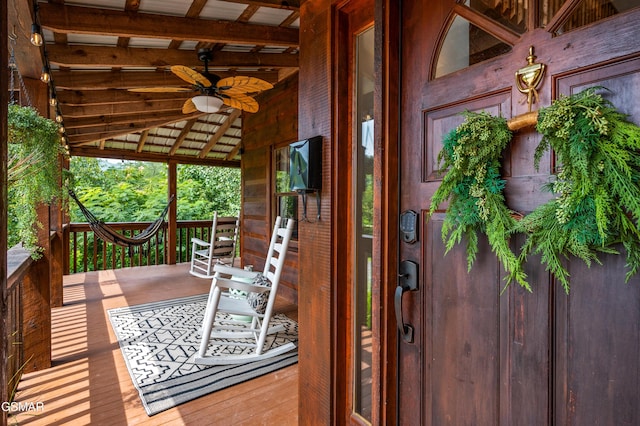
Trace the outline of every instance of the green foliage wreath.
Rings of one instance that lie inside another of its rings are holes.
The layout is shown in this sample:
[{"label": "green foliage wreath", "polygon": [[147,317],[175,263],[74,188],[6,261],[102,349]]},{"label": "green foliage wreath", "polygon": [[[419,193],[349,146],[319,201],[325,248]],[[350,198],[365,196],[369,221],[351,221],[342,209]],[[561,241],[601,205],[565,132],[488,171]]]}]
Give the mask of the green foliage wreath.
[{"label": "green foliage wreath", "polygon": [[601,88],[593,87],[572,96],[559,98],[550,107],[540,109],[537,130],[544,136],[535,153],[535,164],[537,168],[542,154],[548,148],[553,149],[559,169],[556,181],[545,187],[557,194],[556,198],[540,206],[518,223],[516,230],[526,234],[527,238],[520,255],[521,263],[532,253],[541,254],[542,260],[569,293],[569,274],[562,263],[562,258],[572,255],[582,259],[588,266],[593,262],[599,263],[597,252],[618,253],[611,245],[621,242],[627,253],[627,280],[640,269],[640,232],[637,225],[640,214],[640,128],[629,121],[598,93]]},{"label": "green foliage wreath", "polygon": [[443,142],[443,148],[438,157],[438,161],[442,166],[440,172],[447,171],[441,184],[432,197],[429,215],[433,214],[441,203],[450,198],[442,230],[442,236],[446,246],[446,253],[466,236],[468,269],[470,270],[478,252],[478,231],[487,235],[489,244],[509,275],[523,286],[530,290],[520,262],[509,246],[509,239],[516,225],[513,212],[507,208],[503,193],[506,181],[500,177],[500,158],[504,149],[513,137],[504,118],[491,116],[487,113],[464,112],[466,120],[446,136]]},{"label": "green foliage wreath", "polygon": [[[593,87],[572,96],[561,97],[549,107],[540,109],[537,129],[543,136],[534,156],[536,168],[543,153],[549,148],[554,150],[559,167],[556,179],[544,187],[558,195],[518,221],[506,206],[503,191],[505,184],[499,173],[501,153],[512,137],[505,119],[484,113],[465,113],[466,121],[446,137],[438,160],[444,162],[442,170],[447,172],[431,201],[430,214],[445,200],[450,200],[442,230],[447,252],[465,236],[467,240],[468,266],[470,270],[477,253],[478,231],[486,234],[490,245],[507,272],[507,284],[515,281],[530,290],[522,267],[530,254],[540,254],[543,262],[569,293],[569,274],[563,264],[562,257],[576,256],[590,266],[592,262],[600,263],[597,253],[618,253],[613,245],[621,242],[627,253],[627,280],[640,270],[640,231],[637,226],[640,215],[640,128],[629,121],[598,93],[601,88]],[[526,239],[518,257],[509,249],[509,238],[516,233],[525,233]]]}]

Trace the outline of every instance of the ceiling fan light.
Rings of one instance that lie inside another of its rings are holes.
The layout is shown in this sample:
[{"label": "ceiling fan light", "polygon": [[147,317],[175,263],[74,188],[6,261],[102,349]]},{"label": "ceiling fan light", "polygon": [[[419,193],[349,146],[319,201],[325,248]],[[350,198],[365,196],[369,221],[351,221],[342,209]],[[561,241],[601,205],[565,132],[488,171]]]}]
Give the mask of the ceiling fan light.
[{"label": "ceiling fan light", "polygon": [[192,98],[194,104],[199,111],[209,113],[214,113],[219,111],[223,104],[222,99],[212,96],[203,96],[205,95]]}]

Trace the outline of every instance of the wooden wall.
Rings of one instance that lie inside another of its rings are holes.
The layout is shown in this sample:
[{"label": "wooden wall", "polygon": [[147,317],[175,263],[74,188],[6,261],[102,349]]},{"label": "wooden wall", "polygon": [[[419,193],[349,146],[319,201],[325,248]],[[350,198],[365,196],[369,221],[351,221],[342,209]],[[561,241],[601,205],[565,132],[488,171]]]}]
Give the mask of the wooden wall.
[{"label": "wooden wall", "polygon": [[[243,139],[244,143],[241,163],[243,185],[240,245],[243,265],[253,265],[255,270],[262,270],[276,213],[273,203],[273,174],[272,165],[274,148],[296,141],[298,136],[298,75],[295,74],[271,90],[265,92],[258,97],[260,108],[257,113],[243,115]],[[292,240],[286,259],[279,294],[295,304],[298,296],[298,243]]]},{"label": "wooden wall", "polygon": [[[334,278],[333,262],[334,226],[337,220],[333,206],[336,183],[333,177],[335,148],[332,98],[334,65],[332,49],[332,0],[306,0],[300,9],[299,116],[299,138],[303,139],[319,135],[323,137],[323,175],[321,199],[321,220],[313,223],[301,223],[299,228],[300,252],[299,291],[298,295],[299,327],[299,424],[335,424],[333,399],[343,397],[334,395],[332,377],[334,373],[336,350],[334,343],[334,302],[339,285]],[[312,209],[308,217],[316,217]]]}]

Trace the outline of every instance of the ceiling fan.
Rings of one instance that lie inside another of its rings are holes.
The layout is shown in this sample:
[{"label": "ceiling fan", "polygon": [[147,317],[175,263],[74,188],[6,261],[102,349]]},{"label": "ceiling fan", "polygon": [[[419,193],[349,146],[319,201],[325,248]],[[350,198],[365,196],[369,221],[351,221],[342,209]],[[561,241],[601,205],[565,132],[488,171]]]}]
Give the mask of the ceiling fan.
[{"label": "ceiling fan", "polygon": [[203,74],[188,67],[180,65],[175,65],[170,68],[174,74],[192,85],[192,88],[176,87],[153,87],[128,89],[134,92],[199,92],[200,94],[187,100],[182,108],[182,112],[186,114],[198,111],[212,113],[219,111],[223,104],[236,109],[253,113],[258,111],[259,106],[256,100],[249,95],[273,88],[272,84],[259,78],[244,76],[237,76],[222,78],[208,71],[208,63],[212,58],[212,53],[210,49],[199,49],[198,58],[204,62],[205,68]]}]

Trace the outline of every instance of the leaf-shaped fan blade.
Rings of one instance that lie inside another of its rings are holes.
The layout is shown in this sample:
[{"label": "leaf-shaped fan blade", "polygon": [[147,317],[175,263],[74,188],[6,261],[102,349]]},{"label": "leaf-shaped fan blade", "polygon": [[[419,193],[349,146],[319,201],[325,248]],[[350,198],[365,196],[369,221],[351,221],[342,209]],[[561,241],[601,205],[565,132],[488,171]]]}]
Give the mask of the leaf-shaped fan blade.
[{"label": "leaf-shaped fan blade", "polygon": [[198,111],[192,99],[190,97],[184,104],[182,108],[182,112],[185,114],[187,114]]},{"label": "leaf-shaped fan blade", "polygon": [[162,93],[185,92],[192,92],[193,89],[181,87],[147,87],[145,88],[134,88],[128,89],[128,91],[135,92],[158,92]]},{"label": "leaf-shaped fan blade", "polygon": [[205,87],[210,87],[211,83],[208,79],[198,72],[189,68],[185,66],[180,65],[171,66],[171,71],[177,76],[190,83],[194,85],[201,85]]},{"label": "leaf-shaped fan blade", "polygon": [[228,98],[227,97],[223,98],[223,103],[231,107],[252,113],[258,112],[259,106],[256,100],[250,96],[242,94],[237,94],[232,97]]},{"label": "leaf-shaped fan blade", "polygon": [[254,93],[273,88],[272,84],[266,81],[254,77],[242,76],[236,76],[224,78],[218,81],[217,87],[226,94],[230,96],[234,96],[237,94]]}]

